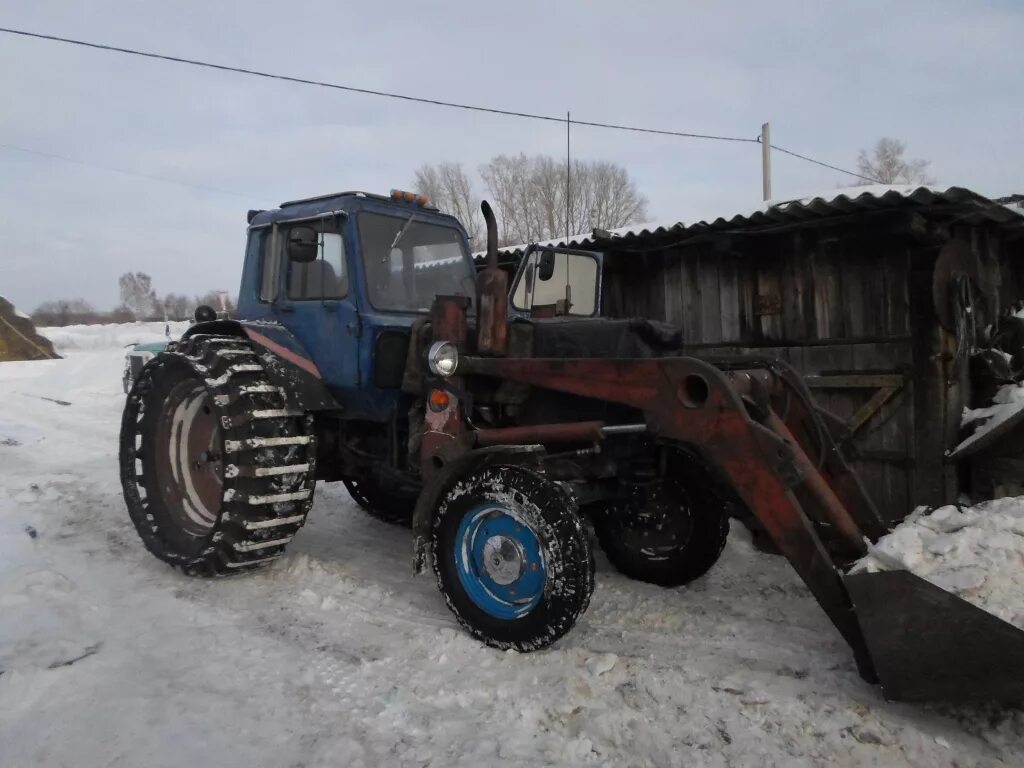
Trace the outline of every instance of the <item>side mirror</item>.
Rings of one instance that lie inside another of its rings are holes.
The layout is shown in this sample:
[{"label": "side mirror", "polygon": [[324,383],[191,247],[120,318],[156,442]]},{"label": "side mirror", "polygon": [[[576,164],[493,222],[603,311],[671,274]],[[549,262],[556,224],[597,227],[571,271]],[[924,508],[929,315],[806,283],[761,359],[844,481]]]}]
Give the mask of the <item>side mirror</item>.
[{"label": "side mirror", "polygon": [[525,292],[528,294],[532,293],[534,289],[534,276],[535,268],[533,264],[528,264],[525,269],[523,278],[525,287]]},{"label": "side mirror", "polygon": [[309,263],[317,260],[319,248],[319,236],[314,228],[306,226],[300,226],[291,228],[287,237],[286,251],[290,260],[300,263]]},{"label": "side mirror", "polygon": [[555,258],[556,254],[552,251],[545,251],[541,253],[538,264],[538,279],[545,282],[551,279],[554,273],[555,265]]}]

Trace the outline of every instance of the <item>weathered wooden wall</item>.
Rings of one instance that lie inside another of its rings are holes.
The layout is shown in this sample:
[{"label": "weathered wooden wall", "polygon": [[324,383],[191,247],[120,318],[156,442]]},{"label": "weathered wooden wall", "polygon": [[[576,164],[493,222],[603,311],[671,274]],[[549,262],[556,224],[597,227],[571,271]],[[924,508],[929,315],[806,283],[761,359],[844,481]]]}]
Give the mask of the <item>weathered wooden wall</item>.
[{"label": "weathered wooden wall", "polygon": [[807,377],[821,405],[856,427],[857,469],[883,515],[890,520],[902,519],[916,503],[943,501],[944,485],[922,480],[922,467],[941,473],[942,439],[930,433],[921,438],[914,422],[927,418],[927,411],[915,406],[914,385],[928,384],[930,406],[942,412],[941,394],[928,379],[935,371],[916,363],[912,331],[928,336],[938,323],[920,305],[911,313],[911,273],[934,261],[938,246],[918,246],[909,235],[859,228],[737,236],[645,253],[606,252],[605,313],[611,317],[647,316],[681,326],[687,346],[695,354],[765,353],[787,360]]}]

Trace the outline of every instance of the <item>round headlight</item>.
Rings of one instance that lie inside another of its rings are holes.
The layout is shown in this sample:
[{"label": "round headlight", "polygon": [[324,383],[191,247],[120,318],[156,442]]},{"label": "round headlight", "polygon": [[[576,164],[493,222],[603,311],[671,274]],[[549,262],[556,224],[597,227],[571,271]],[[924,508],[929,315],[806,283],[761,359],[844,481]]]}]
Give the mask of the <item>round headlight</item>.
[{"label": "round headlight", "polygon": [[454,343],[441,341],[433,343],[428,352],[428,365],[432,373],[444,377],[448,377],[454,374],[458,365],[458,350]]}]

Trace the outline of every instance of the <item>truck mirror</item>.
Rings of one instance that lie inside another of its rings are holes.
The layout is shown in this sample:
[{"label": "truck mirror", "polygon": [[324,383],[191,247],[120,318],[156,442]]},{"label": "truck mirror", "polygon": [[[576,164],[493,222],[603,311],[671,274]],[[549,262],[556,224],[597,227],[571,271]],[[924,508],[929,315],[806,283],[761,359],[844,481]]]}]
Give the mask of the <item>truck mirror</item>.
[{"label": "truck mirror", "polygon": [[525,269],[523,278],[525,286],[525,292],[530,295],[534,289],[534,275],[535,269],[533,264],[528,264]]},{"label": "truck mirror", "polygon": [[306,226],[299,226],[291,228],[287,237],[287,254],[290,260],[300,263],[309,263],[315,261],[318,255],[319,236],[314,228]]},{"label": "truck mirror", "polygon": [[539,260],[537,277],[542,281],[547,281],[551,279],[554,273],[555,265],[555,253],[552,251],[545,251],[541,253]]}]

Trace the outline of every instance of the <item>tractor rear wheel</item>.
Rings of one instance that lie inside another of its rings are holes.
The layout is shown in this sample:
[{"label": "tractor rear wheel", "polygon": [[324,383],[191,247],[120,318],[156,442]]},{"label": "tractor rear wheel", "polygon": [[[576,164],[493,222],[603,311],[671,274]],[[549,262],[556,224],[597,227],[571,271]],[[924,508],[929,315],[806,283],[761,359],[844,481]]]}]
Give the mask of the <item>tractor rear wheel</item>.
[{"label": "tractor rear wheel", "polygon": [[128,395],[121,426],[120,461],[122,484],[129,514],[148,551],[191,575],[210,576],[253,569],[277,558],[304,522],[313,498],[315,448],[311,417],[289,408],[281,390],[269,382],[262,365],[247,340],[234,338],[199,336],[171,345],[143,368]]},{"label": "tractor rear wheel", "polygon": [[474,637],[494,647],[525,652],[545,648],[567,633],[587,607],[595,584],[591,548],[572,496],[562,487],[531,470],[520,467],[498,466],[486,468],[458,483],[441,504],[434,519],[432,535],[434,567],[440,590],[457,619]]},{"label": "tractor rear wheel", "polygon": [[713,489],[710,479],[674,468],[653,487],[640,485],[628,486],[618,498],[608,502],[593,516],[595,532],[602,549],[615,568],[631,578],[667,587],[684,585],[705,574],[717,561],[725,546],[729,530],[728,506]]},{"label": "tractor rear wheel", "polygon": [[391,490],[384,487],[371,477],[364,477],[357,479],[346,478],[343,482],[353,500],[367,513],[383,522],[408,528],[412,525],[413,513],[417,498],[416,494],[404,493],[399,490]]}]

